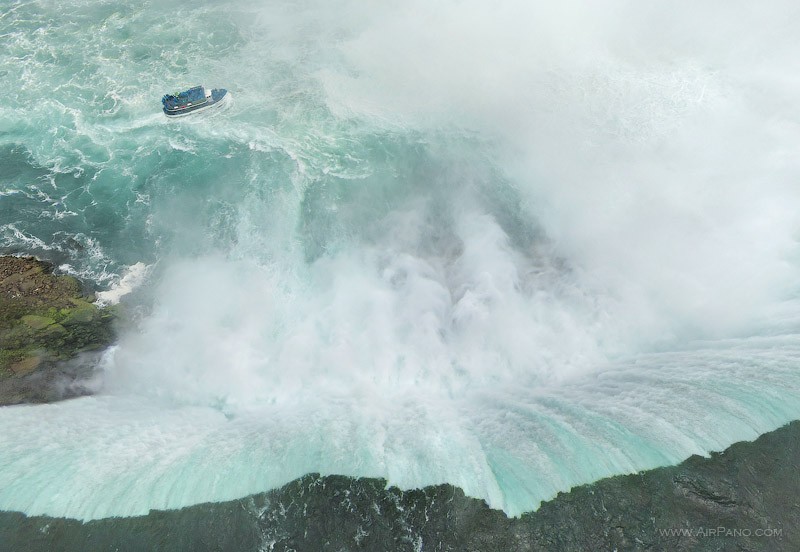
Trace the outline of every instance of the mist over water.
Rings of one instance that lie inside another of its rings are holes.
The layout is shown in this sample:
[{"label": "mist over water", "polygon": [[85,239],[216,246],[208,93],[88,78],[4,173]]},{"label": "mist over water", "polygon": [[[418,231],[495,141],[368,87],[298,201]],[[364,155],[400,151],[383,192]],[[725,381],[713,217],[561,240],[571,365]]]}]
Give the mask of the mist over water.
[{"label": "mist over water", "polygon": [[[800,416],[797,317],[800,110],[796,70],[798,8],[788,1],[755,8],[744,2],[713,2],[689,9],[669,4],[510,2],[496,9],[475,1],[378,5],[312,1],[297,5],[278,3],[120,6],[100,3],[0,2],[1,82],[10,92],[0,109],[0,243],[6,250],[39,252],[99,287],[107,303],[126,295],[136,322],[105,357],[95,396],[52,405],[0,408],[0,509],[90,519],[234,498],[280,485],[308,472],[384,477],[405,489],[447,481],[514,516],[579,483],[674,462],[750,438]],[[168,122],[158,111],[161,94],[199,82],[232,91],[233,107],[213,117]]]}]

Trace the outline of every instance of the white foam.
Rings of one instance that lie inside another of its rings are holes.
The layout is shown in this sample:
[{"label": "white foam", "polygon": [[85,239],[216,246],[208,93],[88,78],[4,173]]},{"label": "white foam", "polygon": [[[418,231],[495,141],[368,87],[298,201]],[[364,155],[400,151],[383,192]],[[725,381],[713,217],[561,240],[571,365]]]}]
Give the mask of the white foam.
[{"label": "white foam", "polygon": [[[347,386],[333,385],[325,375],[301,388],[286,386],[286,374],[279,366],[262,381],[242,380],[241,385],[254,385],[271,398],[221,410],[138,396],[96,396],[49,405],[0,408],[0,463],[0,508],[87,520],[113,516],[145,515],[150,509],[176,508],[200,502],[231,499],[279,486],[308,472],[383,477],[404,489],[449,482],[513,515],[530,510],[559,491],[605,476],[642,470],[721,448],[734,441],[752,438],[800,415],[800,383],[795,366],[800,357],[800,339],[795,337],[725,342],[685,352],[643,356],[608,367],[594,377],[569,384],[544,387],[527,384],[480,386],[453,397],[430,385],[402,389],[365,386],[365,380],[352,373]],[[220,375],[193,373],[207,386],[241,377],[235,362],[217,366]],[[188,401],[195,399],[197,382],[183,380]],[[221,398],[229,386],[220,387]]]},{"label": "white foam", "polygon": [[[242,168],[204,185],[210,194],[185,208],[171,192],[147,187],[149,232],[161,224],[179,237],[164,264],[151,313],[106,356],[102,394],[58,404],[0,409],[0,508],[90,519],[234,498],[277,486],[310,471],[384,477],[405,488],[448,481],[514,515],[578,483],[673,462],[768,431],[800,415],[796,305],[798,205],[797,117],[796,28],[786,24],[787,1],[756,10],[744,2],[713,2],[695,10],[613,1],[614,9],[573,1],[557,5],[512,1],[499,8],[475,1],[412,2],[370,6],[348,1],[258,6],[270,17],[238,13],[247,45],[213,67],[241,86],[237,108],[214,120],[181,127],[182,136],[148,135],[141,150],[161,159],[161,143],[186,152],[220,139],[227,159],[241,155]],[[121,139],[129,125],[85,127],[80,111],[51,103],[39,104],[26,120],[65,123],[30,148],[35,159],[57,171],[85,170],[92,158],[70,153],[81,135]],[[201,210],[222,198],[230,202],[224,255],[207,254]],[[143,93],[126,107],[135,130],[144,126],[163,133]],[[137,262],[103,298],[111,303],[141,283],[149,268]],[[45,68],[25,56],[27,86],[50,91],[50,84],[34,77]],[[44,36],[22,34],[18,51],[50,51]],[[160,90],[173,58],[156,62],[147,91]],[[5,239],[32,240],[6,225]],[[112,82],[115,67],[99,62]]]},{"label": "white foam", "polygon": [[150,272],[151,266],[141,262],[138,262],[127,267],[124,271],[122,276],[117,282],[113,283],[110,289],[96,293],[96,296],[99,303],[107,305],[117,304],[125,296],[141,285]]}]

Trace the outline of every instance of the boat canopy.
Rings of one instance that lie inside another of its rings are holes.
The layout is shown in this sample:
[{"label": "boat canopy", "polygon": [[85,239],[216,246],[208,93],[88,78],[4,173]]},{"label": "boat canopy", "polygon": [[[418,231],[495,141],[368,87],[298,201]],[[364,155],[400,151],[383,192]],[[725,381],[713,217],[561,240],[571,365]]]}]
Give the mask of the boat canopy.
[{"label": "boat canopy", "polygon": [[182,106],[188,103],[194,103],[204,101],[206,98],[203,86],[196,86],[185,91],[174,94],[173,95],[169,94],[164,95],[162,99],[162,104],[166,107],[171,109],[177,106]]}]

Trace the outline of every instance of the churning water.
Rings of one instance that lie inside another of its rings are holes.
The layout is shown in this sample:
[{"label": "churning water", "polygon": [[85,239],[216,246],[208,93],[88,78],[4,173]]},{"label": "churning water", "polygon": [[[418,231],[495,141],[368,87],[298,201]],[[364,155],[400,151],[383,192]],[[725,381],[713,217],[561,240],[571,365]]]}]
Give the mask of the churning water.
[{"label": "churning water", "polygon": [[[472,0],[365,3],[348,0],[289,2],[117,2],[0,0],[0,247],[43,255],[97,287],[102,300],[113,303],[129,291],[126,309],[134,321],[103,359],[95,395],[56,404],[0,408],[0,509],[87,519],[133,514],[243,496],[276,487],[308,472],[384,477],[405,489],[447,481],[515,516],[575,484],[670,463],[747,439],[800,416],[800,347],[798,307],[800,204],[800,51],[797,2],[710,2],[685,8],[669,2],[505,2],[502,8]],[[170,122],[160,112],[160,95],[199,83],[230,89],[235,102],[221,114]]]}]

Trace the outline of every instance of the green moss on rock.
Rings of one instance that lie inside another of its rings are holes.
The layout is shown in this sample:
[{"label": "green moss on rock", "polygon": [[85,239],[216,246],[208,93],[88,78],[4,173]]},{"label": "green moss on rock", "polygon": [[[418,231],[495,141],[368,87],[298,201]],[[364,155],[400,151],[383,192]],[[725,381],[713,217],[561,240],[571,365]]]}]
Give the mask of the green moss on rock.
[{"label": "green moss on rock", "polygon": [[112,323],[114,318],[113,311],[99,308],[83,295],[80,284],[75,278],[63,275],[53,275],[51,265],[32,258],[0,257],[0,378],[23,375],[36,369],[44,362],[71,358],[79,352],[101,348],[109,344],[114,338]]},{"label": "green moss on rock", "polygon": [[71,309],[62,309],[62,312],[66,311],[62,319],[62,324],[67,325],[85,324],[93,321],[95,317],[99,315],[98,309],[92,304],[84,300],[73,300],[74,307]]},{"label": "green moss on rock", "polygon": [[35,315],[23,315],[20,319],[24,324],[33,330],[41,330],[46,328],[51,325],[55,324],[55,320],[51,318],[45,316]]}]

